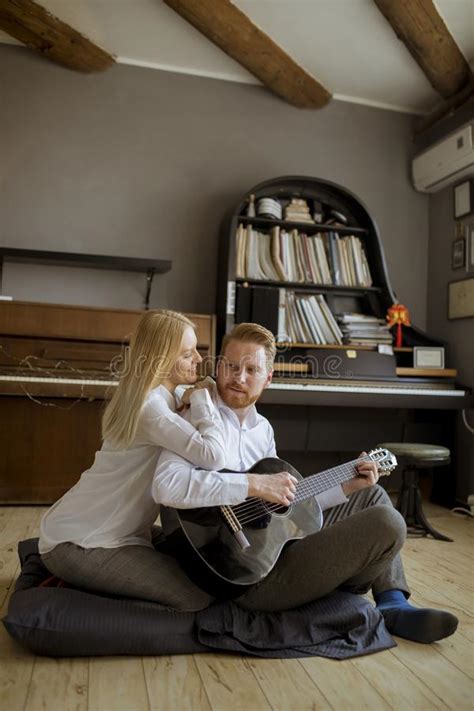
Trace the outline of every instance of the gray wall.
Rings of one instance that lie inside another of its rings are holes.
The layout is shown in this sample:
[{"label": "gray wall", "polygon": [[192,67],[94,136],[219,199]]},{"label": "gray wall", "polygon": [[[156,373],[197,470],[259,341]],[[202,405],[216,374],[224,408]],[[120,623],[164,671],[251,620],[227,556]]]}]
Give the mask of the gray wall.
[{"label": "gray wall", "polygon": [[[470,387],[474,387],[474,318],[451,320],[447,319],[447,296],[448,282],[468,277],[464,269],[452,269],[451,264],[452,244],[455,238],[455,222],[453,218],[453,187],[449,186],[442,191],[430,196],[429,207],[430,228],[428,270],[428,290],[427,329],[430,335],[436,336],[448,342],[451,358],[449,365],[455,366],[458,370],[460,381]],[[465,426],[460,413],[457,425],[457,444],[456,449],[459,454],[457,465],[457,497],[462,501],[466,501],[469,494],[474,494],[474,437]],[[474,409],[465,413],[470,426],[474,428]],[[464,224],[474,224],[474,217],[469,217]]]},{"label": "gray wall", "polygon": [[[213,312],[215,308],[215,280],[219,223],[225,211],[256,183],[281,175],[300,174],[320,177],[342,184],[361,198],[380,227],[393,288],[419,326],[425,327],[428,235],[428,198],[414,192],[409,183],[408,162],[412,116],[336,101],[321,111],[304,111],[293,108],[259,87],[119,65],[102,74],[84,75],[55,66],[23,48],[0,45],[0,246],[171,259],[174,267],[169,274],[155,277],[151,306],[166,306],[189,311]],[[20,299],[130,308],[140,308],[145,278],[136,274],[66,268],[6,264],[3,292]]]}]

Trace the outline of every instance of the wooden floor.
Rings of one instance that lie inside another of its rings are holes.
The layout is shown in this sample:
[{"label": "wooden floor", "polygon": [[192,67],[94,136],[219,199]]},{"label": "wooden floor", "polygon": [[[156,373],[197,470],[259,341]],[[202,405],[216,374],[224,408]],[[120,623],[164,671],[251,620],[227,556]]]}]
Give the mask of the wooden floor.
[{"label": "wooden floor", "polygon": [[[0,624],[0,708],[5,711],[40,711],[140,711],[149,709],[163,711],[251,711],[258,710],[299,711],[319,709],[452,709],[457,711],[474,708],[473,661],[474,622],[473,595],[473,551],[474,521],[460,518],[439,507],[428,506],[427,510],[436,527],[454,537],[454,544],[427,539],[410,539],[404,547],[404,563],[413,591],[412,600],[419,605],[439,607],[453,611],[460,619],[459,629],[451,638],[432,645],[422,645],[399,640],[395,649],[354,660],[339,662],[316,657],[298,660],[265,660],[210,654],[167,657],[66,659],[35,657],[17,645]],[[0,507],[0,604],[3,617],[19,567],[16,548],[18,540],[37,534],[39,517],[44,509],[37,507]]]}]

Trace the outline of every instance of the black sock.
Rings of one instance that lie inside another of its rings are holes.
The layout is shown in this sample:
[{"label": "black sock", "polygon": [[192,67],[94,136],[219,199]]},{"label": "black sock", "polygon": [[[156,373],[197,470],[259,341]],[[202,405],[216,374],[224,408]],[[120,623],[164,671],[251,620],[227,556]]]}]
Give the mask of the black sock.
[{"label": "black sock", "polygon": [[452,614],[445,611],[428,608],[417,608],[411,605],[405,597],[402,591],[396,590],[390,590],[376,595],[376,606],[382,614],[387,628],[391,634],[421,643],[430,643],[444,638],[454,633],[458,624],[458,619]]}]

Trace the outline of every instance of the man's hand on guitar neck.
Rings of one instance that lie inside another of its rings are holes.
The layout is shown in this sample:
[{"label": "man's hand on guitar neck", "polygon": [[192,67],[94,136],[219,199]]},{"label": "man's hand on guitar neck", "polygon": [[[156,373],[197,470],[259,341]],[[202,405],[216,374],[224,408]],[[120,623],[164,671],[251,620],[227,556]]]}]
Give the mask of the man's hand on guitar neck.
[{"label": "man's hand on guitar neck", "polygon": [[258,497],[267,501],[285,506],[289,506],[293,501],[295,497],[297,478],[284,471],[273,474],[254,474],[248,473],[247,476],[249,482],[248,497]]},{"label": "man's hand on guitar neck", "polygon": [[[378,466],[377,462],[368,460],[360,463],[357,467],[358,475],[354,478],[342,484],[342,488],[346,496],[349,496],[357,491],[375,485],[379,479]],[[363,452],[358,456],[362,457],[367,456],[367,452]]]}]

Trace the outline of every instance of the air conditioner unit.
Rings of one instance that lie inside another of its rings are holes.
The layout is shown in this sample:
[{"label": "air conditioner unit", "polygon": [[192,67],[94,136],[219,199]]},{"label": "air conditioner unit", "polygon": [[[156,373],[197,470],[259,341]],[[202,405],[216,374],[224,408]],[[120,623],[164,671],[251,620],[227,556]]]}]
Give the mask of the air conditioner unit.
[{"label": "air conditioner unit", "polygon": [[433,193],[468,176],[474,176],[474,122],[453,132],[415,157],[412,164],[412,176],[415,189],[421,192]]}]

